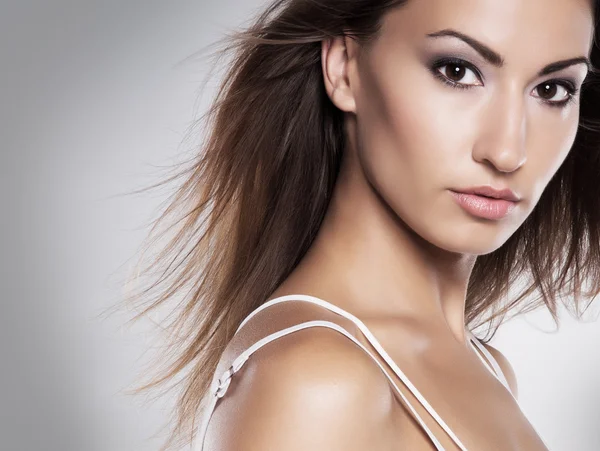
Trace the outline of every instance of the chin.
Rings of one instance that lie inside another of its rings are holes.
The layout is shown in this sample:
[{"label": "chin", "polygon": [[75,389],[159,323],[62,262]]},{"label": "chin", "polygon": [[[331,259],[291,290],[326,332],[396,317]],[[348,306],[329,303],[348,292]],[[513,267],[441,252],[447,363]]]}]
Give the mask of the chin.
[{"label": "chin", "polygon": [[435,228],[431,228],[421,235],[422,238],[438,248],[451,252],[459,254],[482,255],[488,254],[500,248],[510,237],[514,233],[515,229],[507,224],[503,225],[497,222],[491,223],[490,222],[484,223],[477,221],[467,223],[463,221],[441,228],[437,225],[449,222],[439,221]]}]

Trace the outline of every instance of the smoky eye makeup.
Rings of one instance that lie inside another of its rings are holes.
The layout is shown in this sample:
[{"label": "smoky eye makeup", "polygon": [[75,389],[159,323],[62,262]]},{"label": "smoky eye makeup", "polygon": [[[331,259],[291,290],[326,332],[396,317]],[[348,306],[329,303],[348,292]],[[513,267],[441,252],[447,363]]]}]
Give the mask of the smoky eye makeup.
[{"label": "smoky eye makeup", "polygon": [[[473,63],[462,57],[454,56],[450,54],[438,54],[428,60],[427,65],[428,69],[435,78],[451,88],[463,90],[484,86],[484,78],[478,67]],[[548,91],[552,94],[550,98],[554,96],[560,87],[565,91],[566,96],[559,100],[549,100],[540,97],[540,101],[547,106],[557,108],[563,108],[572,102],[574,102],[579,91],[575,77],[558,77],[545,80],[534,87],[534,91],[547,93]],[[476,83],[466,83],[459,81],[471,72],[477,81]],[[455,81],[453,77],[459,78]]]},{"label": "smoky eye makeup", "polygon": [[487,64],[480,58],[470,56],[468,52],[450,49],[447,51],[439,51],[429,52],[429,55],[425,58],[426,64],[430,67],[444,61],[458,62],[474,70],[481,76],[481,72],[479,68]]},{"label": "smoky eye makeup", "polygon": [[[467,70],[471,71],[482,84],[484,78],[477,66],[460,57],[450,56],[439,56],[432,59],[428,64],[429,70],[438,78],[440,73],[441,75],[440,68],[447,66],[453,68],[459,68],[458,75],[465,74]],[[461,72],[460,69],[464,69]]]}]

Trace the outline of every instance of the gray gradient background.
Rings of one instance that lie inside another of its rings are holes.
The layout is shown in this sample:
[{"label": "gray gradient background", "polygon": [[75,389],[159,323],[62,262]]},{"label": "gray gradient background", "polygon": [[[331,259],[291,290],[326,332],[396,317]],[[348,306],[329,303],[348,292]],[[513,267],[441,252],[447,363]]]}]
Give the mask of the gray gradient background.
[{"label": "gray gradient background", "polygon": [[[205,109],[215,84],[210,84],[200,103],[196,97],[207,66],[199,63],[176,65],[187,56],[221,36],[227,28],[242,25],[263,1],[145,1],[137,0],[24,1],[0,2],[0,122],[2,142],[1,282],[3,290],[0,329],[0,450],[136,451],[157,449],[165,434],[154,436],[165,422],[174,397],[151,403],[146,398],[126,396],[123,391],[136,381],[157,344],[149,321],[123,328],[126,313],[99,320],[101,311],[116,301],[131,260],[168,191],[136,196],[113,197],[157,180],[157,168],[178,161],[186,146],[181,144],[190,121]],[[600,450],[600,322],[577,323],[565,315],[560,333],[554,334],[546,313],[537,312],[503,325],[493,343],[509,357],[519,377],[522,409],[553,450]]]}]

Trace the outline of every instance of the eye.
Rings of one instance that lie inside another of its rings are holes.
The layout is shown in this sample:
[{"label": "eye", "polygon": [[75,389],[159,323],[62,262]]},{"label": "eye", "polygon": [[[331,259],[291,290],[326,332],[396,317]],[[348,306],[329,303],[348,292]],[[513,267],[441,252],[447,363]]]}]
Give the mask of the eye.
[{"label": "eye", "polygon": [[[577,88],[570,82],[566,80],[562,81],[556,80],[549,80],[537,86],[533,91],[540,93],[540,97],[542,101],[552,106],[563,106],[574,100],[575,95],[577,92]],[[556,97],[557,99],[551,100]]]},{"label": "eye", "polygon": [[[466,61],[459,58],[446,57],[439,59],[432,64],[430,69],[434,76],[446,84],[453,88],[460,89],[470,89],[477,86],[482,86],[477,80],[481,82],[482,78],[476,67]],[[578,90],[573,82],[566,80],[549,80],[537,86],[534,90],[540,96],[533,96],[540,98],[543,103],[550,107],[554,107],[561,108],[574,101]],[[557,99],[551,100],[556,97]]]},{"label": "eye", "polygon": [[432,68],[433,74],[443,82],[453,87],[461,89],[467,89],[476,86],[481,86],[481,83],[477,83],[477,80],[482,80],[477,69],[469,63],[460,59],[446,58],[436,61]]}]

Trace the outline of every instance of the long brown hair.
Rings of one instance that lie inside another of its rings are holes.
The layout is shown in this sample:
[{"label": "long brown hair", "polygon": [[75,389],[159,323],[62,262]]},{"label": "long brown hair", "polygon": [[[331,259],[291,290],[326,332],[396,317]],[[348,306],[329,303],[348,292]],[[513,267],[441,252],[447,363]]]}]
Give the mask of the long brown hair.
[{"label": "long brown hair", "polygon": [[[137,389],[143,391],[181,375],[184,385],[177,402],[175,426],[164,451],[186,432],[194,433],[198,410],[222,351],[242,319],[269,297],[303,257],[315,237],[328,207],[344,148],[343,115],[331,102],[324,89],[320,56],[322,40],[344,34],[351,35],[366,47],[378,34],[382,16],[392,8],[401,7],[407,0],[274,0],[246,29],[227,36],[218,55],[234,54],[213,103],[205,116],[208,134],[198,154],[173,175],[150,189],[183,177],[183,182],[151,229],[146,250],[168,231],[174,234],[139,274],[151,277],[147,287],[125,299],[142,307],[135,320],[178,296],[179,300],[169,309],[176,317],[166,328],[172,335],[172,343],[161,358],[168,358],[167,366],[157,378]],[[533,212],[505,244],[492,253],[478,257],[468,285],[465,314],[468,327],[490,324],[488,340],[493,336],[509,310],[524,313],[545,305],[558,325],[557,309],[560,302],[579,317],[600,290],[600,79],[596,68],[589,73],[581,92],[580,127],[570,154],[549,183]],[[600,42],[596,26],[591,61],[595,68],[600,66]],[[516,286],[525,287],[509,299],[508,291]],[[599,0],[594,0],[595,23],[598,23]],[[151,240],[164,222],[168,227]]]}]

